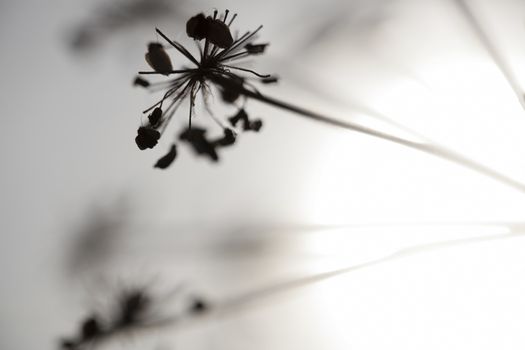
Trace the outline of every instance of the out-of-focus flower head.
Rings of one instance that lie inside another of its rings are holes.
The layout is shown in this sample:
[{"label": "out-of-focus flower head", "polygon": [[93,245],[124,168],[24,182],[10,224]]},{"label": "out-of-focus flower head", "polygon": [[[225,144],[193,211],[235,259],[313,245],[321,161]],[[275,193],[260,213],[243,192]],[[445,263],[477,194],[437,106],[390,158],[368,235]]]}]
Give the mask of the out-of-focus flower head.
[{"label": "out-of-focus flower head", "polygon": [[[206,16],[201,12],[186,22],[186,34],[196,42],[198,55],[193,54],[181,44],[169,38],[157,28],[156,31],[170,46],[174,48],[188,60],[191,66],[174,70],[169,56],[163,45],[157,42],[149,43],[145,59],[153,71],[141,71],[133,84],[154,91],[164,90],[165,92],[161,99],[142,113],[148,114],[148,123],[139,127],[135,141],[140,149],[154,148],[164,132],[179,106],[185,101],[189,101],[188,127],[180,132],[178,140],[189,144],[196,154],[204,156],[215,162],[219,160],[219,149],[233,145],[237,136],[236,127],[240,125],[242,131],[259,131],[263,125],[260,119],[250,120],[244,106],[246,92],[259,93],[252,83],[254,79],[264,84],[277,82],[276,76],[264,75],[235,64],[241,59],[264,53],[267,43],[253,43],[262,26],[253,31],[248,31],[241,35],[232,35],[230,28],[236,17],[227,10],[219,16],[218,11],[214,11],[213,16]],[[210,139],[204,127],[192,127],[192,119],[195,113],[195,102],[200,92],[204,105],[211,118],[223,131],[223,135],[216,139]],[[220,93],[223,102],[237,106],[238,112],[226,121],[214,116],[208,100],[213,88]],[[175,159],[177,154],[175,142],[167,153],[154,166],[163,169],[168,167]],[[151,83],[142,77],[144,75],[163,75],[170,78],[166,81]],[[240,74],[248,72],[250,76]]]}]

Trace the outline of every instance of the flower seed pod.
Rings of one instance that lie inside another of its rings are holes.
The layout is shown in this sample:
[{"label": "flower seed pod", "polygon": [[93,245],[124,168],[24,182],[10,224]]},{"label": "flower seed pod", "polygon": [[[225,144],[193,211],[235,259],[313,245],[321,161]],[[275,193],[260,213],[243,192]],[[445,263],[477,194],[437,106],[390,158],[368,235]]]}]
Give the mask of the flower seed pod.
[{"label": "flower seed pod", "polygon": [[150,85],[149,81],[139,76],[137,76],[134,81],[133,84],[135,86],[140,86],[146,88],[148,88]]},{"label": "flower seed pod", "polygon": [[197,154],[202,155],[208,156],[211,160],[217,162],[219,159],[215,147],[217,147],[206,138],[206,130],[201,128],[196,127],[192,127],[185,130],[179,135],[179,139],[189,143]]},{"label": "flower seed pod", "polygon": [[166,52],[161,44],[157,43],[150,43],[148,46],[148,52],[144,55],[147,62],[153,70],[160,74],[169,75],[173,69],[172,66],[171,60],[169,56]]},{"label": "flower seed pod", "polygon": [[150,306],[151,300],[147,294],[142,290],[138,289],[125,292],[121,297],[119,301],[119,314],[117,318],[116,323],[119,327],[128,327],[137,323],[143,318],[149,306]]},{"label": "flower seed pod", "polygon": [[221,80],[220,91],[222,100],[227,103],[233,103],[240,97],[241,93],[242,86],[245,80],[240,77],[233,78],[225,79]]},{"label": "flower seed pod", "polygon": [[210,307],[209,303],[205,300],[201,298],[195,298],[190,305],[189,310],[190,313],[195,314],[201,314],[206,312],[209,311]]},{"label": "flower seed pod", "polygon": [[85,341],[88,340],[92,340],[99,336],[102,332],[102,330],[100,324],[96,315],[91,315],[93,316],[88,317],[83,323],[81,327],[81,339]]},{"label": "flower seed pod", "polygon": [[249,123],[248,131],[249,130],[256,132],[259,132],[262,127],[263,124],[260,118]]},{"label": "flower seed pod", "polygon": [[224,128],[224,136],[214,142],[215,145],[223,147],[230,146],[234,144],[236,139],[236,135],[234,131],[232,129],[228,128]]},{"label": "flower seed pod", "polygon": [[208,28],[207,39],[213,44],[221,48],[227,48],[233,44],[233,38],[231,34],[228,26],[223,22],[217,19],[213,19],[210,17],[208,17]]},{"label": "flower seed pod", "polygon": [[263,78],[260,81],[264,84],[272,84],[277,83],[279,78],[276,76],[269,76],[271,77]]},{"label": "flower seed pod", "polygon": [[249,43],[245,45],[245,47],[246,51],[251,54],[259,54],[264,53],[265,49],[268,45],[268,43],[260,44],[253,44]]},{"label": "flower seed pod", "polygon": [[207,35],[208,31],[208,21],[203,13],[199,13],[199,14],[189,19],[186,24],[186,32],[188,36],[196,40],[200,40],[204,39]]},{"label": "flower seed pod", "polygon": [[155,147],[160,137],[160,133],[156,130],[151,128],[145,127],[140,127],[137,132],[138,133],[135,139],[135,141],[140,150],[144,150],[147,148],[151,148]]},{"label": "flower seed pod", "polygon": [[228,119],[228,120],[233,127],[237,127],[236,126],[238,122],[243,122],[244,125],[248,125],[248,116],[245,110],[244,109],[240,109],[235,115],[229,118]]},{"label": "flower seed pod", "polygon": [[154,166],[155,168],[164,169],[168,168],[173,162],[175,160],[177,153],[176,146],[177,145],[173,144],[170,149],[169,152],[159,159]]},{"label": "flower seed pod", "polygon": [[162,109],[158,107],[153,110],[153,111],[148,117],[151,127],[155,128],[159,126],[158,125],[161,119],[162,115]]}]

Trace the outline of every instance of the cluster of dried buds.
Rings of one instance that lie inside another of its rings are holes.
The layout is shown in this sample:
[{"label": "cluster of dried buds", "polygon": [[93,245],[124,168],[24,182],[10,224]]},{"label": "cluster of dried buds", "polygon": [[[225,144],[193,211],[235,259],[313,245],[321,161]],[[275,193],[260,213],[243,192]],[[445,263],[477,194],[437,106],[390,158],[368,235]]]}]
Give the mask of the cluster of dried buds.
[{"label": "cluster of dried buds", "polygon": [[[155,309],[166,306],[159,305],[159,300],[154,300],[153,294],[144,288],[131,288],[122,291],[119,295],[109,315],[105,315],[100,313],[90,313],[81,323],[77,335],[72,337],[63,338],[60,345],[63,350],[75,350],[92,349],[105,340],[124,332],[132,332],[142,328],[149,328],[157,324],[161,324],[167,320],[174,319],[173,317],[163,318],[156,314]],[[210,303],[206,299],[194,295],[184,303],[184,308],[178,317],[187,317],[203,315],[211,309]]]},{"label": "cluster of dried buds", "polygon": [[[237,60],[263,53],[268,43],[256,44],[252,43],[262,26],[253,31],[249,31],[237,37],[233,36],[229,28],[237,15],[230,16],[228,9],[220,17],[216,10],[212,16],[206,16],[201,13],[189,19],[186,24],[186,34],[196,42],[199,53],[197,58],[181,44],[169,38],[157,28],[156,31],[167,43],[188,59],[192,66],[174,70],[169,56],[161,43],[149,43],[145,59],[153,71],[143,72],[136,78],[134,84],[153,91],[166,90],[161,99],[142,113],[149,114],[147,123],[139,127],[135,140],[138,147],[143,150],[155,147],[177,109],[185,100],[189,100],[189,112],[188,127],[180,132],[177,140],[189,144],[196,154],[205,156],[214,161],[219,161],[218,150],[235,144],[238,131],[259,131],[263,125],[261,119],[250,119],[244,107],[245,101],[238,103],[242,99],[246,100],[246,93],[259,93],[249,79],[255,79],[265,84],[277,82],[277,78],[269,75],[262,75],[252,70],[234,65]],[[199,91],[202,95],[205,109],[222,130],[222,136],[210,140],[205,128],[192,126],[196,98]],[[219,92],[224,102],[237,107],[237,113],[224,121],[214,116],[209,104],[208,99],[212,92],[213,87]],[[168,153],[158,160],[155,167],[164,169],[171,165],[177,154],[177,146],[175,141],[171,146]],[[177,76],[166,81],[151,83],[142,77],[147,74]],[[231,71],[250,73],[250,77],[239,75]]]},{"label": "cluster of dried buds", "polygon": [[61,345],[62,348],[66,350],[80,349],[94,345],[95,343],[107,338],[112,335],[137,327],[146,323],[150,316],[152,299],[144,289],[137,288],[124,291],[118,298],[114,313],[108,317],[104,317],[98,313],[93,313],[86,317],[82,322],[77,336],[63,339]]}]

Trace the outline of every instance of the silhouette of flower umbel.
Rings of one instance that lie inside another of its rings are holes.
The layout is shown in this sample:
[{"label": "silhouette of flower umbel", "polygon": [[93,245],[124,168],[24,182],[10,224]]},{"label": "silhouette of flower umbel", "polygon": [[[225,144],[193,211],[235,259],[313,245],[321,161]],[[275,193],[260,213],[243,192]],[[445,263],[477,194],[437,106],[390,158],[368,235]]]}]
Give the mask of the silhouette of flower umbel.
[{"label": "silhouette of flower umbel", "polygon": [[[228,9],[220,17],[216,10],[212,16],[206,16],[201,13],[189,19],[186,24],[186,34],[196,42],[198,55],[193,54],[181,44],[169,38],[157,28],[156,31],[170,46],[174,48],[188,60],[192,66],[174,70],[170,57],[161,43],[149,43],[145,59],[153,71],[141,71],[139,75],[163,75],[170,78],[166,81],[151,83],[141,76],[136,77],[134,84],[152,91],[166,90],[161,99],[142,113],[149,114],[147,123],[139,127],[135,141],[138,147],[142,150],[155,147],[177,109],[184,101],[189,100],[189,108],[188,127],[180,132],[178,140],[189,144],[196,154],[207,157],[214,162],[219,160],[219,149],[233,145],[237,135],[236,129],[239,124],[242,131],[259,131],[263,125],[261,119],[250,120],[244,108],[246,98],[246,94],[260,94],[249,80],[255,79],[265,84],[277,82],[276,77],[260,74],[252,70],[234,65],[238,60],[263,53],[268,44],[264,43],[253,44],[253,41],[262,26],[253,31],[248,31],[238,37],[232,35],[230,27],[237,15],[230,16]],[[222,130],[223,136],[211,140],[206,134],[207,130],[201,127],[192,127],[192,119],[195,113],[195,101],[200,92],[205,109]],[[224,121],[214,116],[208,101],[213,89],[219,92],[223,102],[237,107],[236,114]],[[175,159],[178,151],[174,142],[168,152],[154,166],[158,168],[167,168]],[[242,76],[234,72],[250,73],[250,76]]]}]

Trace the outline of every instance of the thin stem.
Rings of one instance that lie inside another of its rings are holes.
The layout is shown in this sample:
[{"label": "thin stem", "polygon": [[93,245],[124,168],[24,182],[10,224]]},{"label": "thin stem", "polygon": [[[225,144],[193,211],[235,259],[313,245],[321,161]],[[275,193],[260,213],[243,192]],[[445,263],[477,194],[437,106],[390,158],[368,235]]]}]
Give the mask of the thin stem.
[{"label": "thin stem", "polygon": [[191,72],[196,70],[194,69],[184,69],[180,70],[174,70],[167,72],[160,73],[155,71],[139,71],[138,74],[145,75],[149,75],[160,74],[160,75],[173,74],[186,73]]},{"label": "thin stem", "polygon": [[300,115],[307,118],[326,124],[347,129],[392,142],[444,159],[470,169],[493,179],[517,190],[525,193],[525,184],[522,183],[496,171],[465,156],[438,144],[434,143],[422,143],[412,141],[386,133],[362,126],[352,122],[339,120],[276,99],[247,89],[240,85],[237,89],[245,96],[259,101]]},{"label": "thin stem", "polygon": [[244,43],[245,43],[250,39],[254,37],[263,27],[261,24],[255,31],[246,33],[229,47],[217,54],[216,58],[219,59],[225,55],[235,51],[237,49]]},{"label": "thin stem", "polygon": [[509,233],[503,234],[497,234],[450,240],[436,242],[416,245],[405,247],[386,255],[358,264],[348,266],[341,268],[300,278],[293,279],[256,289],[250,292],[233,296],[227,299],[214,303],[209,311],[202,314],[193,315],[191,314],[182,314],[154,322],[141,329],[143,331],[154,329],[189,326],[210,319],[217,319],[234,315],[246,308],[262,302],[271,297],[305,287],[357,271],[430,251],[491,241],[503,240],[521,237],[525,234],[522,228],[516,227],[511,229]]},{"label": "thin stem", "polygon": [[360,270],[418,254],[430,251],[464,245],[522,237],[525,233],[520,230],[516,230],[509,233],[448,240],[416,245],[405,247],[384,256],[362,263],[304,277],[282,282],[241,295],[233,297],[229,300],[223,301],[216,309],[216,313],[232,313],[238,309],[271,296],[324,281],[336,277]]},{"label": "thin stem", "polygon": [[245,56],[249,56],[250,54],[250,53],[246,51],[243,51],[223,58],[221,58],[221,61],[224,62],[235,58],[239,58]]},{"label": "thin stem", "polygon": [[252,70],[244,68],[227,65],[222,65],[225,67],[231,69],[238,70],[250,73],[257,76],[258,77],[263,78],[267,78],[271,76],[272,75],[268,74],[263,75],[256,72]]},{"label": "thin stem", "polygon": [[176,42],[171,40],[163,33],[157,28],[156,27],[156,32],[162,37],[175,48],[191,61],[199,67],[199,63],[193,55],[186,49],[180,44]]},{"label": "thin stem", "polygon": [[487,51],[496,65],[499,69],[518,98],[520,104],[525,110],[525,103],[523,90],[515,76],[513,71],[500,53],[500,51],[492,41],[472,11],[464,0],[453,0],[456,4],[480,41]]}]

